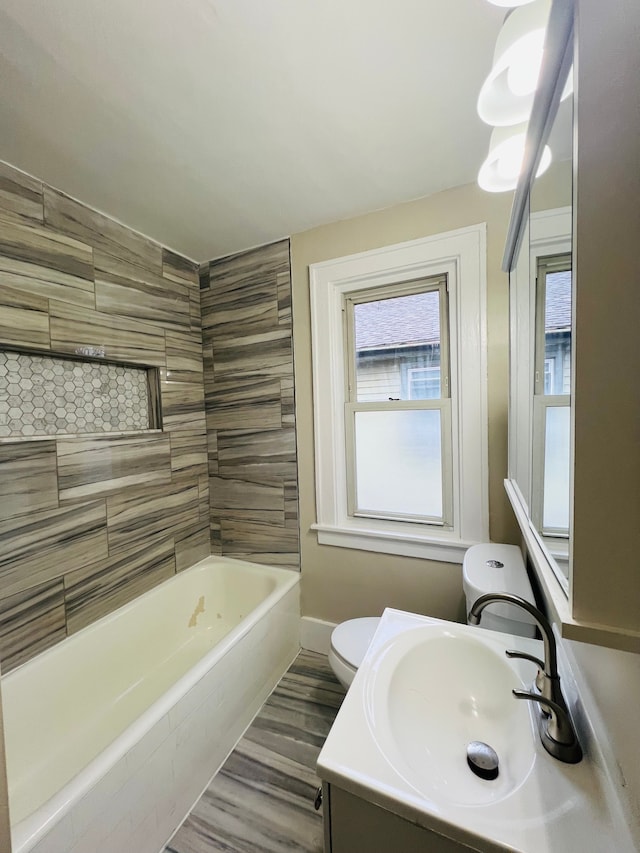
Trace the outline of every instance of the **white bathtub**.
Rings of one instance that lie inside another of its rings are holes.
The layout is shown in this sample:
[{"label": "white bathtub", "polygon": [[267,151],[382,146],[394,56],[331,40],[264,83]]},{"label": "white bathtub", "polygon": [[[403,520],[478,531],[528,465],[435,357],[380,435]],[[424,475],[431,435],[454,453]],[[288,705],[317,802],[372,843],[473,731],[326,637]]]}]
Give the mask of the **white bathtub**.
[{"label": "white bathtub", "polygon": [[208,783],[299,650],[299,573],[211,556],[3,677],[2,686],[13,853],[159,853]]}]

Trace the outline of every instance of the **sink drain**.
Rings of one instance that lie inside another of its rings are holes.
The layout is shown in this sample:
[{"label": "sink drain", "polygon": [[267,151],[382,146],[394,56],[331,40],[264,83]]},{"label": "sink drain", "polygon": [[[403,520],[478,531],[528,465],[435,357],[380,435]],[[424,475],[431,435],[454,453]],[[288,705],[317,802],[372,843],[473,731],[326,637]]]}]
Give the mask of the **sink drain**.
[{"label": "sink drain", "polygon": [[499,773],[499,761],[498,756],[494,749],[486,743],[479,741],[474,741],[468,744],[467,751],[467,762],[471,770],[479,777],[486,780],[493,780],[497,778]]}]

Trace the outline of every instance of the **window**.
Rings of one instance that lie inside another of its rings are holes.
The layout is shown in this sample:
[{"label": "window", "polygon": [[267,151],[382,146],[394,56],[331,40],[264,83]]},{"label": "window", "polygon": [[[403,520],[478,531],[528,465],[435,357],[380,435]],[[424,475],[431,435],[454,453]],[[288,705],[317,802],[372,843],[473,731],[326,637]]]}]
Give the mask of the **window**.
[{"label": "window", "polygon": [[436,367],[414,368],[407,368],[407,395],[408,399],[431,399],[440,397],[441,391],[440,366]]},{"label": "window", "polygon": [[[345,408],[348,503],[350,516],[396,519],[425,523],[451,525],[451,463],[447,287],[445,275],[418,282],[401,283],[344,296],[346,369],[345,378],[347,384]],[[415,370],[429,370],[431,383],[428,397],[420,394],[420,383],[412,385],[413,397],[409,397],[407,384],[402,377]]]},{"label": "window", "polygon": [[554,359],[549,358],[545,358],[544,363],[544,394],[553,394],[554,384],[554,373],[555,375]]},{"label": "window", "polygon": [[460,562],[468,545],[488,538],[487,489],[485,331],[485,226],[465,229],[310,266],[313,345],[317,520],[315,526],[319,543]]},{"label": "window", "polygon": [[571,255],[564,253],[556,255],[538,255],[536,262],[536,319],[534,385],[533,469],[532,519],[544,536],[568,538],[570,497],[570,416],[571,314]]}]

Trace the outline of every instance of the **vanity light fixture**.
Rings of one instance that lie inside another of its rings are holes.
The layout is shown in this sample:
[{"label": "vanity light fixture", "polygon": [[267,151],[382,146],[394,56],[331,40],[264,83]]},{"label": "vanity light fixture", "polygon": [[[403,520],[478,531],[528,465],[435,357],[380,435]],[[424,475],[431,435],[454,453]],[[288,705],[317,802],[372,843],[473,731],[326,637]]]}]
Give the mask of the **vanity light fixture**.
[{"label": "vanity light fixture", "polygon": [[[511,127],[498,127],[492,132],[489,149],[489,154],[480,169],[478,176],[478,184],[484,190],[490,192],[499,192],[512,190],[516,187],[524,156],[526,140],[527,122]],[[552,156],[549,147],[545,146],[538,170],[537,175],[542,174],[550,165]]]},{"label": "vanity light fixture", "polygon": [[525,6],[521,6],[508,13],[497,39],[493,67],[481,89],[477,104],[478,113],[482,120],[493,126],[510,126],[528,119],[532,105],[542,60],[546,26],[550,9],[550,0],[534,0]]},{"label": "vanity light fixture", "polygon": [[532,2],[532,0],[489,0],[490,3],[497,6],[510,8],[511,7],[516,7],[526,5]]}]

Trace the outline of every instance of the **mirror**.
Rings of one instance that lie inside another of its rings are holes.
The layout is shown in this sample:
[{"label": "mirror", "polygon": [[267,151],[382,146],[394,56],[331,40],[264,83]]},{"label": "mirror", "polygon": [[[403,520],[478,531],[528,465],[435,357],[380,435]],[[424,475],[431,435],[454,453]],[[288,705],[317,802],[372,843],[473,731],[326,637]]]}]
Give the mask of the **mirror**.
[{"label": "mirror", "polygon": [[547,141],[552,153],[552,164],[544,174],[532,181],[529,190],[529,204],[515,263],[510,272],[510,296],[511,356],[509,433],[509,479],[533,530],[563,590],[568,594],[570,529],[572,482],[571,456],[572,262],[572,96],[560,103]]},{"label": "mirror", "polygon": [[[638,87],[615,71],[621,38],[631,49],[632,31],[610,25],[607,17],[595,21],[574,13],[573,0],[553,0],[545,40],[544,57],[529,121],[522,173],[515,193],[502,267],[510,273],[511,319],[511,370],[509,428],[509,475],[504,483],[544,605],[562,637],[631,652],[640,652],[640,611],[638,607],[636,558],[640,545],[637,436],[638,396],[629,392],[637,378],[637,281],[638,113],[633,111]],[[571,117],[571,105],[560,101],[575,52],[581,58],[575,69],[579,108]],[[534,179],[545,143],[553,149],[553,166],[539,179]],[[571,250],[571,335],[566,315],[569,283],[565,255]],[[611,346],[616,350],[616,372],[612,373]]]}]

